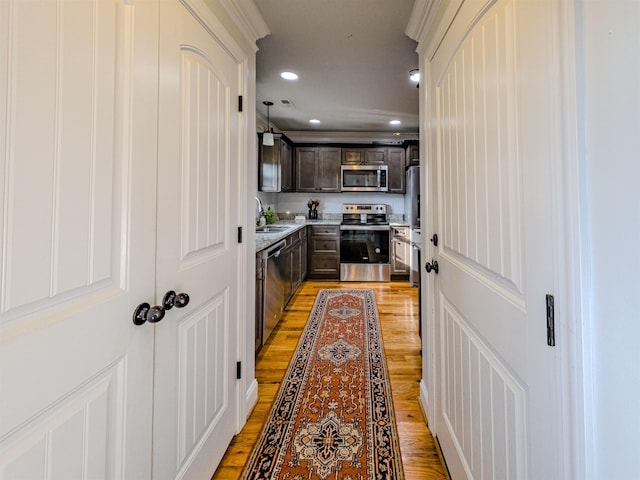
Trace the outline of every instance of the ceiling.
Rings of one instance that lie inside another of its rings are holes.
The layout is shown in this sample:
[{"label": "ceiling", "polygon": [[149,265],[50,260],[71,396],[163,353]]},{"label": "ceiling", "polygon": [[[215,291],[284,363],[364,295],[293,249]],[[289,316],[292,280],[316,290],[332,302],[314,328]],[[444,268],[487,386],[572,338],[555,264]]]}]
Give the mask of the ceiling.
[{"label": "ceiling", "polygon": [[[410,133],[415,139],[419,129],[418,90],[415,83],[409,81],[409,71],[418,68],[416,42],[404,35],[415,0],[254,0],[271,33],[258,41],[257,66],[257,112],[266,117],[266,108],[261,102],[270,100],[274,103],[269,112],[271,123],[284,133],[295,132],[379,132],[389,135],[400,133],[399,139]],[[292,71],[299,75],[298,80],[290,81],[280,78],[281,71]],[[389,120],[401,120],[401,125],[389,126]],[[309,119],[317,119],[322,122],[317,125],[310,124]]]}]

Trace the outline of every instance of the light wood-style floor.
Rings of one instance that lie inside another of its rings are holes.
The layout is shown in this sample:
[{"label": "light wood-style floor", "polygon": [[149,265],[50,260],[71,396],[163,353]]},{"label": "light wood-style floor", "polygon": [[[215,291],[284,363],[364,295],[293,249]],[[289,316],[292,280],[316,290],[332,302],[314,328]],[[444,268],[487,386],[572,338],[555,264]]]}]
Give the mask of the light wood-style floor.
[{"label": "light wood-style floor", "polygon": [[437,451],[434,440],[425,422],[419,402],[419,383],[421,376],[420,338],[418,332],[418,305],[417,290],[407,282],[379,283],[305,281],[288,306],[285,315],[259,353],[256,362],[256,375],[259,385],[259,400],[241,433],[235,436],[212,480],[238,479],[265,422],[278,389],[308,317],[319,289],[374,289],[379,313],[386,356],[392,387],[393,398],[406,480],[444,480],[448,478]]}]

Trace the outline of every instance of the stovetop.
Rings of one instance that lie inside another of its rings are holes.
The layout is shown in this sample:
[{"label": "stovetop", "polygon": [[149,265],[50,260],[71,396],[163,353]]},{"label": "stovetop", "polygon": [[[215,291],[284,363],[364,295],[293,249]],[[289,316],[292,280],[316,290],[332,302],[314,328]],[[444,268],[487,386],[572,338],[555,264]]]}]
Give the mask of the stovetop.
[{"label": "stovetop", "polygon": [[343,204],[342,213],[343,211],[342,225],[388,225],[389,223],[386,204]]}]

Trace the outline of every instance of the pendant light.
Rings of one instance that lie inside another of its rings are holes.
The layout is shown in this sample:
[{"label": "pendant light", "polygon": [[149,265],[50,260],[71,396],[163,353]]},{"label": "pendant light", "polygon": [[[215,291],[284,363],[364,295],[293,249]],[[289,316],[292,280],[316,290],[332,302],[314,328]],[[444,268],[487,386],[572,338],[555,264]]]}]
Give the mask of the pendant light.
[{"label": "pendant light", "polygon": [[267,115],[268,125],[267,130],[263,133],[262,142],[263,146],[274,146],[274,138],[272,130],[270,127],[269,109],[273,104],[273,102],[267,101],[263,101],[263,103],[267,108]]}]

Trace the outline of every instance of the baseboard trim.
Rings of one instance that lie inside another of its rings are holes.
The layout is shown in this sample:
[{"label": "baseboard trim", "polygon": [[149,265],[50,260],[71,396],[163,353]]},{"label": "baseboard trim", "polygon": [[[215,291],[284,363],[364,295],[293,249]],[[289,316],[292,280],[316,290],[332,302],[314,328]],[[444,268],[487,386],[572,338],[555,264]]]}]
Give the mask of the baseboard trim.
[{"label": "baseboard trim", "polygon": [[258,381],[254,378],[246,392],[245,401],[245,416],[242,423],[245,424],[247,420],[250,416],[258,402]]},{"label": "baseboard trim", "polygon": [[420,382],[420,392],[419,401],[423,416],[427,425],[429,425],[429,421],[427,412],[429,411],[428,392],[426,384],[423,378]]}]

